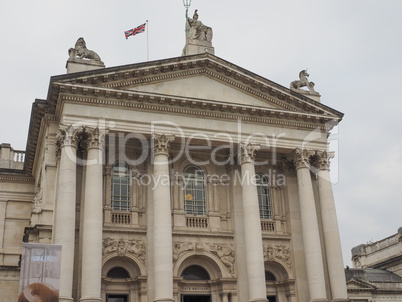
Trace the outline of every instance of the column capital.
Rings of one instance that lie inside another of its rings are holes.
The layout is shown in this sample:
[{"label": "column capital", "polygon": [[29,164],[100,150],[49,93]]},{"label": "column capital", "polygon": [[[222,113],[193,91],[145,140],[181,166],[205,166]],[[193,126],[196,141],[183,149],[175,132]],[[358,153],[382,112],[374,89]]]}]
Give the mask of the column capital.
[{"label": "column capital", "polygon": [[311,152],[310,152],[305,149],[301,149],[297,148],[291,153],[290,158],[290,159],[294,162],[296,170],[300,168],[310,168],[309,159],[311,155]]},{"label": "column capital", "polygon": [[107,129],[92,128],[84,126],[78,134],[80,141],[81,147],[84,149],[89,149],[93,148],[98,149],[103,149],[105,144],[105,137],[107,133]]},{"label": "column capital", "polygon": [[315,153],[313,157],[314,166],[318,169],[321,170],[329,170],[330,166],[330,160],[336,155],[332,152],[320,151],[315,151]]},{"label": "column capital", "polygon": [[80,127],[75,127],[72,125],[66,125],[60,124],[59,129],[56,134],[56,155],[57,159],[60,156],[61,152],[61,148],[67,145],[74,146],[72,147],[77,148],[79,139],[78,138],[78,132],[82,130],[82,128]]},{"label": "column capital", "polygon": [[170,149],[170,142],[174,141],[175,137],[174,135],[157,134],[153,134],[152,138],[152,142],[151,147],[152,145],[154,155],[159,154],[164,154],[168,155],[168,153]]},{"label": "column capital", "polygon": [[256,151],[260,149],[260,145],[256,144],[248,143],[249,144],[241,143],[239,145],[239,154],[240,164],[247,163],[245,162],[254,163],[255,155],[256,155]]}]

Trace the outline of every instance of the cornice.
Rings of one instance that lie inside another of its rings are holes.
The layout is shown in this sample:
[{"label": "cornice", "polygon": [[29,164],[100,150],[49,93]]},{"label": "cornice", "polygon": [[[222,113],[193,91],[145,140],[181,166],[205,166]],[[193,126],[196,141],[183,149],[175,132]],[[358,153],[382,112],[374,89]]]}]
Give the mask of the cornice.
[{"label": "cornice", "polygon": [[[137,109],[154,112],[158,111],[166,113],[167,112],[189,116],[190,115],[207,118],[233,120],[241,120],[246,122],[268,124],[284,127],[300,128],[309,130],[318,129],[325,131],[329,131],[341,119],[331,116],[298,112],[291,112],[278,109],[260,107],[234,104],[223,102],[211,101],[200,99],[168,96],[157,94],[130,91],[126,91],[95,87],[90,87],[59,83],[60,94],[58,103],[64,102],[84,103],[105,106]],[[55,115],[59,115],[61,108],[60,103]]]},{"label": "cornice", "polygon": [[[211,54],[197,55],[173,58],[110,68],[61,76],[53,77],[51,83],[58,82],[119,89],[140,84],[163,81],[176,78],[202,74],[217,79],[249,94],[259,97],[288,110],[297,111],[308,111],[316,113],[334,115],[341,119],[343,114],[331,108],[269,80]],[[49,90],[49,97],[51,94],[51,90]]]}]

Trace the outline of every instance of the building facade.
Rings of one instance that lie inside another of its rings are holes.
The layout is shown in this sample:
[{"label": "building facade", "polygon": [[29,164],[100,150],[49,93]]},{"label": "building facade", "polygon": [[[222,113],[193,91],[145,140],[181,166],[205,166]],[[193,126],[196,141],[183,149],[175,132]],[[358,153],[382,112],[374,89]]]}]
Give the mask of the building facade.
[{"label": "building facade", "polygon": [[[11,145],[1,144],[0,197],[0,256],[0,289],[7,301],[15,301],[18,295],[19,261],[23,238],[25,242],[62,245],[59,301],[160,302],[177,302],[348,301],[336,214],[329,173],[328,135],[330,130],[343,118],[341,113],[322,104],[305,72],[300,72],[300,80],[292,82],[291,90],[213,55],[209,37],[213,30],[206,28],[206,37],[201,43],[193,32],[181,57],[108,68],[80,40],[70,51],[66,75],[51,77],[47,99],[37,100],[33,103],[27,146],[22,164],[16,162]],[[200,53],[200,45],[209,47],[209,52]],[[80,56],[83,47],[88,56]]]},{"label": "building facade", "polygon": [[369,302],[382,301],[402,301],[402,228],[399,228],[397,233],[393,235],[378,241],[359,245],[352,249],[352,254],[353,268],[346,268],[346,277],[348,293],[351,301],[365,301]]}]

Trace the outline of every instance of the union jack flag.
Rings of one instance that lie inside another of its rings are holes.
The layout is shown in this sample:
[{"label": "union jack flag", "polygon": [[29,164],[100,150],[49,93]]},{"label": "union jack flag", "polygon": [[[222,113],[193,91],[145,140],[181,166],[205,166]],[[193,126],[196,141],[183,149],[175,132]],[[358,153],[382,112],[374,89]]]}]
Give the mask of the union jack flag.
[{"label": "union jack flag", "polygon": [[145,31],[146,23],[143,24],[133,29],[128,30],[124,32],[125,34],[126,39],[128,39],[129,36],[135,36],[137,34],[141,33]]}]

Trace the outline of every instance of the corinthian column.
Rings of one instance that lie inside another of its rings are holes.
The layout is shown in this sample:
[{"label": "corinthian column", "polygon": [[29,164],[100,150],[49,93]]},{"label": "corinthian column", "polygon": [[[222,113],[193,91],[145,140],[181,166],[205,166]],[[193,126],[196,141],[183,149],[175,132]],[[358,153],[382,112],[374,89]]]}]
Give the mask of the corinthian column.
[{"label": "corinthian column", "polygon": [[325,279],[324,272],[320,239],[318,222],[316,213],[316,209],[310,173],[310,167],[308,161],[309,155],[306,150],[302,150],[296,149],[293,154],[293,159],[296,166],[301,218],[302,232],[307,273],[310,295],[310,300],[315,302],[328,301],[326,297]]},{"label": "corinthian column", "polygon": [[332,297],[332,301],[348,301],[347,291],[341,245],[338,225],[337,220],[336,211],[330,178],[329,168],[331,155],[330,157],[326,151],[317,152],[315,157],[317,161],[319,193],[323,228],[327,261],[330,283]]},{"label": "corinthian column", "polygon": [[170,190],[168,158],[168,153],[170,146],[170,142],[174,140],[174,136],[159,135],[155,134],[153,138],[153,154],[154,184],[153,199],[154,221],[154,229],[153,237],[154,245],[153,249],[155,290],[154,301],[163,302],[167,302],[174,301],[173,296],[172,245],[172,230],[171,213]]},{"label": "corinthian column", "polygon": [[87,154],[85,184],[83,228],[82,261],[82,273],[81,302],[102,302],[101,292],[102,247],[103,217],[102,187],[103,179],[103,157],[104,139],[105,133],[103,133],[97,128],[92,130],[84,129],[82,136],[87,139]]},{"label": "corinthian column", "polygon": [[56,193],[54,229],[55,227],[54,243],[62,246],[59,300],[62,302],[73,301],[72,294],[74,261],[75,239],[76,194],[76,162],[77,140],[76,134],[78,130],[71,126],[67,127],[61,126],[56,137],[56,142],[58,161],[58,177]]},{"label": "corinthian column", "polygon": [[256,185],[254,161],[255,153],[260,147],[252,144],[240,144],[240,152],[242,188],[242,197],[243,213],[245,236],[246,257],[247,275],[249,290],[249,301],[261,302],[266,301],[266,287],[263,250],[261,227],[257,189]]}]

